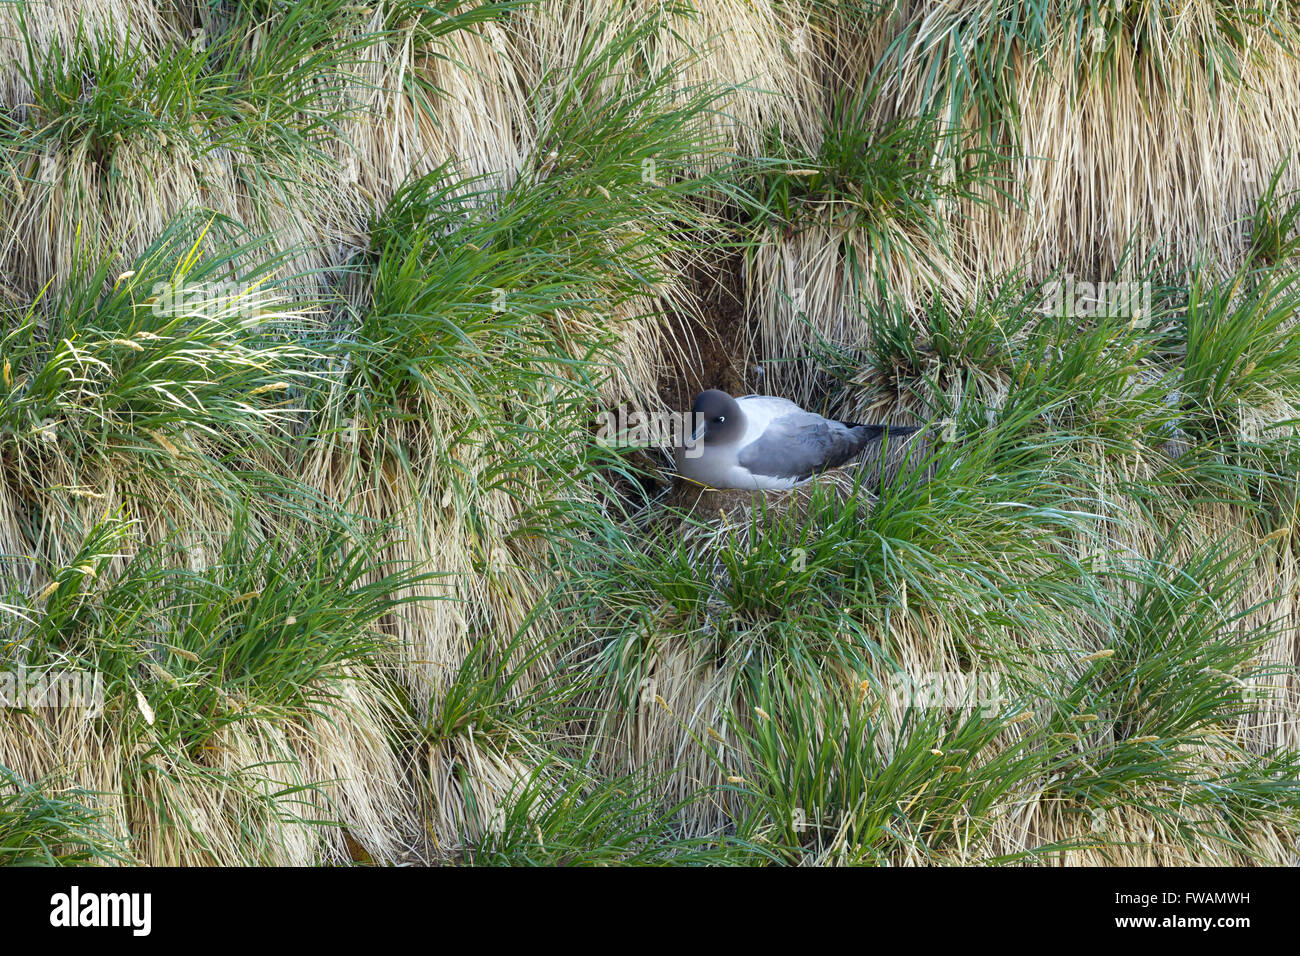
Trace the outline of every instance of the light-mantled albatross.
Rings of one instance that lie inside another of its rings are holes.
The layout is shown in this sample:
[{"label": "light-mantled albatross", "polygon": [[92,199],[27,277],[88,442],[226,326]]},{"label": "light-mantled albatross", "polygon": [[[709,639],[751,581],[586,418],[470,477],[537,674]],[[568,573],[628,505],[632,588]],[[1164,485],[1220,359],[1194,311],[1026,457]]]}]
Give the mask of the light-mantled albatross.
[{"label": "light-mantled albatross", "polygon": [[788,490],[822,472],[843,466],[856,458],[868,444],[887,436],[905,436],[920,430],[916,427],[871,425],[832,420],[807,411],[785,398],[751,395],[737,399],[720,390],[706,390],[695,398],[691,423],[703,422],[691,437],[675,451],[677,471],[687,479],[718,489]]}]

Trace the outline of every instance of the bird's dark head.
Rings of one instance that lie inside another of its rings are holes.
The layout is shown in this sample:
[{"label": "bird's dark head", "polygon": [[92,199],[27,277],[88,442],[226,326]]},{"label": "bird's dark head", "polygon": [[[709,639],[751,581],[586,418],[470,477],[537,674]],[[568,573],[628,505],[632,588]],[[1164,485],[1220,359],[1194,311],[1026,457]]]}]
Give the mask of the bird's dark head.
[{"label": "bird's dark head", "polygon": [[692,411],[692,423],[697,437],[701,433],[697,430],[703,428],[702,438],[705,444],[725,443],[739,438],[744,432],[745,425],[744,416],[737,401],[724,391],[712,389],[700,393],[694,400]]}]

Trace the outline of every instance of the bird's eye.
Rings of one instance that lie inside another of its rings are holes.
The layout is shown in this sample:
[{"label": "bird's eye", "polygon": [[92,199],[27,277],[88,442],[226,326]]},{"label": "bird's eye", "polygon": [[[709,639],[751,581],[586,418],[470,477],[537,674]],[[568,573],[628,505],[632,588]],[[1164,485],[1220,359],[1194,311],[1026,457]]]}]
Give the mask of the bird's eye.
[{"label": "bird's eye", "polygon": [[719,423],[724,423],[726,419],[725,416],[719,416],[714,420]]}]

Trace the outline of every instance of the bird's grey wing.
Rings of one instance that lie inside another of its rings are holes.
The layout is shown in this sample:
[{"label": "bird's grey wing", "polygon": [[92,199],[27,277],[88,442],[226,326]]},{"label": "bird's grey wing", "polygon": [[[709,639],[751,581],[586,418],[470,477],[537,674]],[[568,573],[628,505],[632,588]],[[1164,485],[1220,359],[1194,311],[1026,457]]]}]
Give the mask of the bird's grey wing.
[{"label": "bird's grey wing", "polygon": [[866,430],[851,429],[842,424],[809,412],[799,411],[773,420],[758,439],[741,449],[737,459],[738,464],[753,474],[777,478],[790,478],[801,480],[821,471],[838,467],[857,455],[873,436]]}]

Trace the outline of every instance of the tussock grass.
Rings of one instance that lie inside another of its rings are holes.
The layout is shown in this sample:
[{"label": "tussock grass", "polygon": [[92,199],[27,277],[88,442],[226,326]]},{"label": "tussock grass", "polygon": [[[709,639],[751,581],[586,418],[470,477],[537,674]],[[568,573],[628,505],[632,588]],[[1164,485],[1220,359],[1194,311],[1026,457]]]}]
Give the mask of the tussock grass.
[{"label": "tussock grass", "polygon": [[[1041,4],[680,3],[224,3],[191,8],[23,0],[0,9],[0,535],[1,673],[96,672],[103,705],[58,709],[28,700],[0,711],[0,860],[21,863],[891,864],[1294,863],[1297,813],[1296,551],[1296,214],[1294,13],[1281,5]],[[594,443],[595,415],[613,405],[654,413],[677,382],[731,360],[761,367],[761,388],[841,418],[928,426],[786,496],[663,489],[648,451]],[[692,276],[739,290],[743,355],[715,356],[681,330],[719,324]],[[1053,299],[1061,281],[1135,284],[1142,303]]]},{"label": "tussock grass", "polygon": [[652,29],[624,51],[626,59],[616,68],[656,75],[670,70],[670,87],[684,96],[704,88],[718,92],[716,103],[704,120],[710,132],[694,150],[696,163],[709,168],[724,158],[715,151],[715,141],[741,154],[758,155],[766,128],[775,126],[801,144],[814,145],[818,136],[817,111],[824,94],[818,83],[825,47],[822,27],[804,3],[681,0],[666,4],[650,1],[585,3],[563,0],[533,5],[523,13],[521,27],[523,73],[530,82],[552,70],[579,61],[583,48],[595,38],[606,38],[648,24]]},{"label": "tussock grass", "polygon": [[44,721],[38,713],[16,712],[5,721],[12,730],[30,722],[25,747],[7,759],[22,773],[39,767],[41,738],[54,737],[61,767],[92,790],[121,793],[118,825],[128,838],[133,860],[156,863],[304,862],[342,855],[341,831],[321,829],[319,820],[339,819],[373,856],[392,859],[407,806],[399,787],[400,773],[390,743],[382,674],[371,670],[382,637],[375,624],[398,608],[413,576],[401,570],[364,580],[375,564],[371,545],[354,543],[342,529],[327,537],[307,537],[295,545],[255,541],[246,522],[238,523],[212,567],[189,571],[166,544],[135,552],[117,576],[109,568],[131,544],[127,522],[111,518],[91,528],[70,564],[46,570],[50,582],[38,592],[24,591],[9,621],[19,637],[6,654],[31,668],[52,665],[100,674],[104,686],[102,712]]},{"label": "tussock grass", "polygon": [[818,149],[801,153],[774,136],[747,187],[750,225],[744,265],[746,300],[752,327],[757,330],[751,350],[771,363],[772,387],[808,403],[824,385],[800,359],[821,338],[846,347],[860,346],[863,340],[862,311],[883,300],[912,309],[928,294],[961,295],[968,280],[953,256],[944,210],[964,199],[986,203],[986,191],[997,188],[997,154],[981,147],[962,148],[960,130],[945,124],[937,110],[921,116],[889,117],[883,108],[879,88],[872,84],[860,92],[835,95],[825,115]]},{"label": "tussock grass", "polygon": [[[0,858],[6,866],[39,865],[83,865],[111,863],[120,859],[114,839],[102,826],[100,813],[93,805],[93,795],[68,791],[51,778],[28,783],[5,768],[0,767],[0,778],[5,786],[0,791]],[[51,791],[58,791],[60,796],[50,796]]]}]

